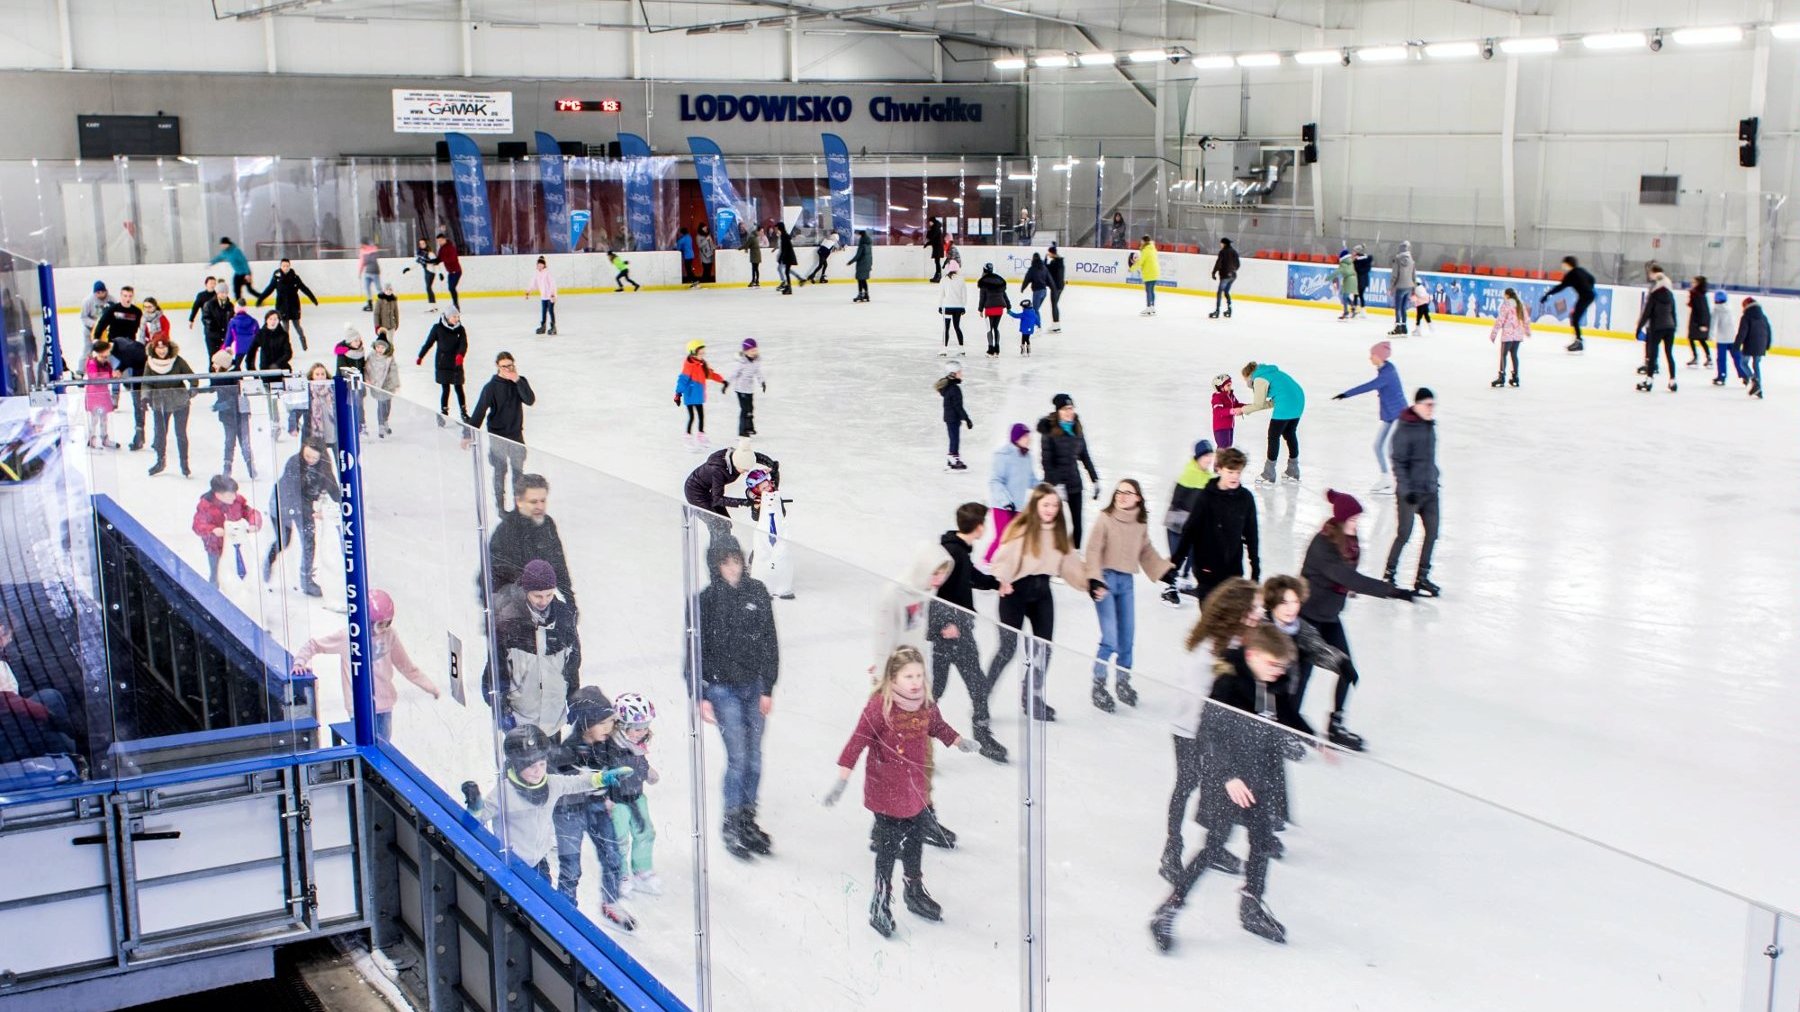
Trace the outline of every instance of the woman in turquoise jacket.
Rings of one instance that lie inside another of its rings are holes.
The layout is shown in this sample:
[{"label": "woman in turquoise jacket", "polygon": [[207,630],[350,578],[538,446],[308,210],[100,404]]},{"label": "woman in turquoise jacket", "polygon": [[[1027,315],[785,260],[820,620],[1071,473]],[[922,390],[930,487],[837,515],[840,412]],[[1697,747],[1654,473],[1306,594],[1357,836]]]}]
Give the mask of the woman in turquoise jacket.
[{"label": "woman in turquoise jacket", "polygon": [[1298,459],[1298,426],[1305,407],[1305,392],[1294,379],[1275,365],[1250,362],[1243,369],[1241,374],[1251,387],[1252,403],[1234,409],[1234,414],[1244,416],[1264,410],[1272,410],[1267,436],[1266,462],[1258,482],[1268,484],[1276,482],[1275,471],[1281,441],[1285,440],[1289,457],[1284,476],[1297,482],[1300,478]]}]

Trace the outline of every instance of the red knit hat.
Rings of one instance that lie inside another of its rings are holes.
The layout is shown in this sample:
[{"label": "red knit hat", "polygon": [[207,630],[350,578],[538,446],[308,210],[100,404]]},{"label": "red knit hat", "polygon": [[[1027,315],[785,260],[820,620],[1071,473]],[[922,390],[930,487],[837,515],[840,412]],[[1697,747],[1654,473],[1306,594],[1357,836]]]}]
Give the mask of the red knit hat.
[{"label": "red knit hat", "polygon": [[1332,507],[1332,519],[1341,524],[1363,512],[1363,508],[1359,501],[1351,495],[1333,490],[1328,490],[1326,496]]}]

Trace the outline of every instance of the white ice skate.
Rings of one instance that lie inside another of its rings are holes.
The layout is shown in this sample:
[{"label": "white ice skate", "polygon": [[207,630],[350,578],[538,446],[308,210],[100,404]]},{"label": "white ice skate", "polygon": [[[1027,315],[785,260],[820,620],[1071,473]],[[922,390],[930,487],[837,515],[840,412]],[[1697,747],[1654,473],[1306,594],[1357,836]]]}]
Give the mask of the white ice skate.
[{"label": "white ice skate", "polygon": [[660,878],[655,871],[650,870],[635,874],[630,880],[635,884],[635,892],[651,896],[659,896],[663,894],[663,888]]},{"label": "white ice skate", "polygon": [[1062,325],[1059,323],[1052,323],[1048,328],[1050,332],[1059,333],[1062,331]]}]

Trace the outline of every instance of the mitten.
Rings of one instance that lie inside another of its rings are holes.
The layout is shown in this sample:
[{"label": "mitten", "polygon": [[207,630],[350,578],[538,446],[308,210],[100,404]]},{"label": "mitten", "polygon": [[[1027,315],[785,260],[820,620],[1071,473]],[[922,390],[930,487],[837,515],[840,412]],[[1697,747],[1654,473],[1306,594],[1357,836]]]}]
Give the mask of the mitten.
[{"label": "mitten", "polygon": [[761,386],[761,392],[766,394],[767,390],[766,383],[762,383]]},{"label": "mitten", "polygon": [[472,811],[478,809],[481,804],[481,797],[478,785],[472,780],[461,783],[461,791],[466,807]]},{"label": "mitten", "polygon": [[1097,501],[1101,496],[1101,490],[1095,478],[1096,482],[1092,488],[1091,493],[1091,499]]},{"label": "mitten", "polygon": [[462,367],[464,363],[464,354],[458,354],[455,359],[455,363],[458,368]]},{"label": "mitten", "polygon": [[421,356],[415,360],[415,366],[421,366],[423,362],[423,357]]},{"label": "mitten", "polygon": [[729,381],[721,381],[721,393],[729,391]]},{"label": "mitten", "polygon": [[827,807],[832,807],[839,801],[845,790],[847,779],[838,779],[824,797],[821,803]]},{"label": "mitten", "polygon": [[958,750],[965,753],[971,753],[976,751],[978,747],[977,743],[968,737],[963,736],[958,739],[955,746]]},{"label": "mitten", "polygon": [[617,785],[624,780],[634,774],[632,768],[625,766],[611,768],[594,774],[592,780],[595,787],[609,788]]},{"label": "mitten", "polygon": [[967,429],[972,430],[973,426],[972,420],[968,419],[965,419],[965,425]]},{"label": "mitten", "polygon": [[1341,393],[1337,395],[1334,395],[1331,399],[1335,401],[1342,400],[1346,399],[1346,395]]}]

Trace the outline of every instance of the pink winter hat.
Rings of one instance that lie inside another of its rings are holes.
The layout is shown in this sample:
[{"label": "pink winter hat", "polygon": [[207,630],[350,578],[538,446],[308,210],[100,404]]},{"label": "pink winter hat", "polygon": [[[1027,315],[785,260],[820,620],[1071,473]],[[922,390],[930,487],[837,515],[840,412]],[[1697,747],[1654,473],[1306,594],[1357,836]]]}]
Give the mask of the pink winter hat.
[{"label": "pink winter hat", "polygon": [[1370,355],[1378,361],[1383,363],[1387,362],[1391,355],[1392,350],[1390,341],[1381,341],[1373,345],[1370,350]]}]

